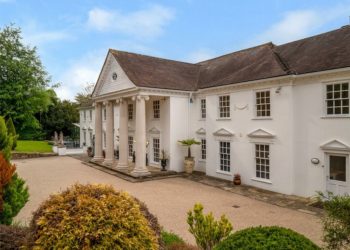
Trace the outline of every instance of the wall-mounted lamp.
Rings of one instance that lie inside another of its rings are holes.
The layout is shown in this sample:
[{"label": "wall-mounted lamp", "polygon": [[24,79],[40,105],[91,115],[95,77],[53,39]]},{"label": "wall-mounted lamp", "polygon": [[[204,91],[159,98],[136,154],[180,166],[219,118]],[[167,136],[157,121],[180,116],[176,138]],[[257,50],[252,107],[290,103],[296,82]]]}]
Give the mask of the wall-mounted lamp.
[{"label": "wall-mounted lamp", "polygon": [[320,160],[317,158],[312,158],[311,161],[311,163],[316,165],[320,163]]},{"label": "wall-mounted lamp", "polygon": [[282,87],[280,85],[275,91],[276,94],[279,94],[281,91]]}]

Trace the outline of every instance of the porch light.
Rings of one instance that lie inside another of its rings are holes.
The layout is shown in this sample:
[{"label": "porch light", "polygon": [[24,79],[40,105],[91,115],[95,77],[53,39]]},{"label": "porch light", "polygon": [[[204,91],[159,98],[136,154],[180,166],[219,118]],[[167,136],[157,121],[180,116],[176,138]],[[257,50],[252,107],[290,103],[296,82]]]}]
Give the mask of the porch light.
[{"label": "porch light", "polygon": [[317,158],[312,158],[311,161],[311,163],[316,165],[320,163],[320,160]]}]

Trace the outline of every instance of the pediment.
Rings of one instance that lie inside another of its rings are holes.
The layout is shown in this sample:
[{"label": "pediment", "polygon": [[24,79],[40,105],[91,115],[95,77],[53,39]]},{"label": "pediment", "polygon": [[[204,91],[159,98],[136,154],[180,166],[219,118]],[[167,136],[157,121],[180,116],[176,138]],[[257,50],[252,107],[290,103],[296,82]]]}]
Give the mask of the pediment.
[{"label": "pediment", "polygon": [[87,129],[85,125],[81,127],[83,128],[81,129],[86,130]]},{"label": "pediment", "polygon": [[155,127],[153,127],[149,130],[147,131],[151,134],[160,134],[160,130],[159,130]]},{"label": "pediment", "polygon": [[222,136],[231,137],[235,134],[231,132],[230,131],[223,128],[220,129],[213,133],[213,135],[218,136]]},{"label": "pediment", "polygon": [[206,130],[203,128],[201,128],[197,130],[196,133],[202,135],[206,134]]},{"label": "pediment", "polygon": [[344,143],[340,141],[335,139],[335,140],[330,141],[320,146],[322,150],[342,151],[350,151],[350,147]]},{"label": "pediment", "polygon": [[249,137],[254,138],[274,138],[275,136],[275,135],[263,129],[258,129],[253,131],[246,135]]},{"label": "pediment", "polygon": [[92,128],[91,124],[88,128],[88,130],[93,130],[93,126]]},{"label": "pediment", "polygon": [[[93,97],[99,97],[97,96],[118,92],[122,90],[130,89],[136,87],[132,81],[128,77],[114,56],[109,52],[106,57],[104,64],[102,68],[95,87],[93,93]],[[112,77],[116,74],[116,78]]]}]

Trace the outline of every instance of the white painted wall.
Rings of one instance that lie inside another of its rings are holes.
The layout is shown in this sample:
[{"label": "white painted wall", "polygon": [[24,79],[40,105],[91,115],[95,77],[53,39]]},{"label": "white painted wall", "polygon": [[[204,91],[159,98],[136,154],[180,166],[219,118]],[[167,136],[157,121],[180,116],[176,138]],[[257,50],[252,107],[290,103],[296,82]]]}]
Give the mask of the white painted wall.
[{"label": "white painted wall", "polygon": [[[95,123],[94,125],[95,118],[95,114],[93,106],[88,108],[82,108],[79,110],[80,116],[79,124],[80,126],[80,147],[83,147],[84,139],[83,135],[84,131],[86,131],[86,146],[92,146],[92,142],[90,139],[90,132],[92,132],[94,136],[94,133]],[[92,117],[90,120],[90,109],[92,112]],[[84,110],[86,113],[86,119],[84,119]],[[88,128],[92,128],[92,130],[90,129]]]}]

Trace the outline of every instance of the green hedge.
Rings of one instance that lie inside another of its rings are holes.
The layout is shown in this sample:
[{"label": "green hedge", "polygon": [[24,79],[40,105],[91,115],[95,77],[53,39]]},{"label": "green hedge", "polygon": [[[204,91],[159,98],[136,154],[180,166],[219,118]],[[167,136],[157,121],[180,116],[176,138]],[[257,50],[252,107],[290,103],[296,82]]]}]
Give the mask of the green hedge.
[{"label": "green hedge", "polygon": [[245,250],[245,249],[274,250],[286,249],[291,250],[308,250],[321,249],[311,241],[302,235],[293,231],[289,229],[275,226],[267,227],[262,227],[258,227],[248,228],[237,232],[231,235],[217,245],[214,249],[217,250],[227,250],[240,249]]}]

